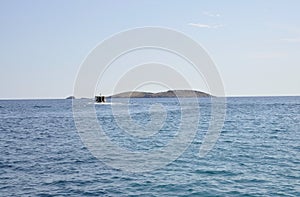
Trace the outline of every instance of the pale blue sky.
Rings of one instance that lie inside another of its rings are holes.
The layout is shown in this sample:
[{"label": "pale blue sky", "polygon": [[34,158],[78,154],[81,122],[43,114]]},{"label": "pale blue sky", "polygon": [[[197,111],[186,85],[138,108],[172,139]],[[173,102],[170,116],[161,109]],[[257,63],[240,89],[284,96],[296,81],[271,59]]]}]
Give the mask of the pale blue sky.
[{"label": "pale blue sky", "polygon": [[226,95],[230,96],[295,95],[300,95],[300,1],[281,0],[257,1],[158,1],[74,1],[29,1],[0,0],[0,25],[1,29],[0,38],[0,98],[62,98],[72,94],[74,82],[81,63],[91,50],[100,42],[113,34],[131,28],[147,26],[158,26],[170,28],[184,33],[201,44],[207,51],[216,64],[224,84]]}]

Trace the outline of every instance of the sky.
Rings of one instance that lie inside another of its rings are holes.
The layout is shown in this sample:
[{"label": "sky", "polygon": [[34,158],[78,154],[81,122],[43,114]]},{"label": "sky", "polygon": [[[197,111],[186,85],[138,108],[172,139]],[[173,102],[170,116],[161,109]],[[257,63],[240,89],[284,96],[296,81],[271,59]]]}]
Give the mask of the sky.
[{"label": "sky", "polygon": [[198,0],[192,1],[160,0],[140,0],[80,1],[72,0],[32,1],[0,0],[0,99],[63,98],[73,94],[74,85],[80,66],[89,53],[102,41],[119,32],[137,27],[154,26],[169,28],[183,33],[199,43],[207,52],[214,62],[223,82],[226,96],[279,96],[300,95],[300,1],[296,0],[237,1],[204,1]]}]

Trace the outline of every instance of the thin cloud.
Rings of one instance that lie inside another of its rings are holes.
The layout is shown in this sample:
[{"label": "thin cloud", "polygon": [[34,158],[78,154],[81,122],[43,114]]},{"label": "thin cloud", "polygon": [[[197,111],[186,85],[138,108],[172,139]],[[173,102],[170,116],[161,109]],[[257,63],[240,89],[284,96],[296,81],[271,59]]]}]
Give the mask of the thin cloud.
[{"label": "thin cloud", "polygon": [[207,24],[193,23],[189,23],[188,25],[197,27],[202,28],[211,28],[211,26]]},{"label": "thin cloud", "polygon": [[284,38],[280,40],[282,41],[290,43],[300,43],[300,38]]},{"label": "thin cloud", "polygon": [[288,56],[287,53],[283,52],[263,52],[259,53],[253,54],[249,56],[250,58],[259,59],[273,59],[284,58]]},{"label": "thin cloud", "polygon": [[203,15],[211,17],[220,17],[221,15],[217,13],[213,13],[206,11],[205,12],[204,10]]},{"label": "thin cloud", "polygon": [[201,28],[216,29],[222,27],[224,26],[219,24],[215,25],[204,24],[198,23],[189,23],[188,25],[200,28]]}]

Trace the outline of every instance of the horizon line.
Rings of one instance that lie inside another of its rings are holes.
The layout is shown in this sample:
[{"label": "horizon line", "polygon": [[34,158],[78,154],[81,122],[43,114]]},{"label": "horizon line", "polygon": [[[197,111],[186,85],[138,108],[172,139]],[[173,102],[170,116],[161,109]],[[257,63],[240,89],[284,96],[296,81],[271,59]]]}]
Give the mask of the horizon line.
[{"label": "horizon line", "polygon": [[[73,99],[68,99],[66,98],[70,96],[65,96],[67,97],[36,97],[18,98],[0,98],[0,101],[15,100],[71,100]],[[228,98],[242,98],[259,97],[300,97],[300,95],[226,95],[223,97]],[[90,98],[83,97],[79,98],[74,98],[77,99],[93,99],[95,98]],[[211,98],[209,97],[198,97],[201,98]],[[152,99],[154,98],[150,98],[148,99]],[[109,97],[111,96],[106,96]],[[168,98],[167,96],[166,98]],[[220,98],[222,98],[221,96]]]}]

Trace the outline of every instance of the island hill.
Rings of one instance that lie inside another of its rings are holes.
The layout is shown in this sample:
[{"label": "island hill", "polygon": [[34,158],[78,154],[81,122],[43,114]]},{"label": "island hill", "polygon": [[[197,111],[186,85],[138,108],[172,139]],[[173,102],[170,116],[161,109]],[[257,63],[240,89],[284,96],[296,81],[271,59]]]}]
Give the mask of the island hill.
[{"label": "island hill", "polygon": [[155,93],[149,92],[131,91],[113,95],[106,98],[164,98],[183,97],[189,98],[194,97],[211,97],[211,95],[207,93],[199,91],[191,90],[171,90],[162,92]]},{"label": "island hill", "polygon": [[[130,91],[117,94],[111,96],[107,96],[104,98],[169,98],[180,97],[184,98],[201,97],[211,97],[213,96],[209,94],[204,92],[192,90],[169,90],[167,91],[155,93],[150,92],[134,91]],[[65,99],[75,99],[75,97],[74,96],[70,96]],[[95,96],[99,98],[101,96]]]}]

